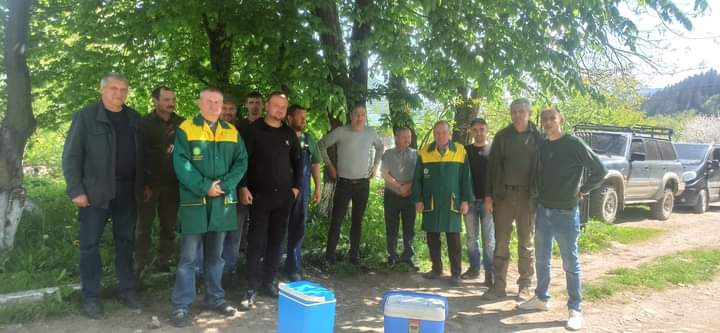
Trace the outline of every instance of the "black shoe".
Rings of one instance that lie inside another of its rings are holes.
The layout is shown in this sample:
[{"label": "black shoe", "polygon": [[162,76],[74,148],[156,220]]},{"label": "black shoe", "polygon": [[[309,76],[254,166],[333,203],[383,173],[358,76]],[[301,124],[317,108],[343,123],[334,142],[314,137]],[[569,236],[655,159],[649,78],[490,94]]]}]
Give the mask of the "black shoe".
[{"label": "black shoe", "polygon": [[237,310],[232,306],[227,303],[223,302],[223,303],[219,305],[212,308],[213,311],[225,316],[233,316],[236,312]]},{"label": "black shoe", "polygon": [[184,310],[176,310],[171,314],[170,319],[171,324],[175,327],[181,328],[184,327],[190,326],[191,323],[189,319],[188,312]]},{"label": "black shoe", "polygon": [[102,305],[98,299],[88,299],[82,301],[82,306],[83,314],[87,317],[91,319],[100,319],[103,314],[103,309]]},{"label": "black shoe", "polygon": [[449,285],[454,287],[458,287],[462,285],[462,280],[460,276],[452,276],[450,280]]},{"label": "black shoe", "polygon": [[277,298],[279,294],[278,288],[276,284],[277,283],[270,282],[266,282],[268,283],[264,283],[261,289],[261,292],[266,296],[274,298]]},{"label": "black shoe", "polygon": [[483,283],[483,285],[490,287],[494,284],[493,273],[488,271],[485,271],[485,280]]},{"label": "black shoe", "polygon": [[466,272],[462,273],[460,277],[465,280],[469,280],[476,279],[479,277],[479,271],[476,269],[471,267],[466,270]]},{"label": "black shoe", "polygon": [[288,278],[290,282],[294,282],[298,281],[303,280],[303,276],[301,274],[297,273],[291,273],[293,274],[288,274]]},{"label": "black shoe", "polygon": [[402,262],[409,266],[412,270],[417,271],[419,271],[420,268],[416,265],[412,259],[406,259],[402,261]]},{"label": "black shoe", "polygon": [[141,304],[139,299],[136,293],[132,291],[128,292],[127,292],[120,296],[120,302],[127,307],[131,309],[136,310],[141,309]]},{"label": "black shoe", "polygon": [[431,271],[424,273],[423,276],[426,279],[433,280],[431,279],[436,279],[442,276],[442,272],[434,271],[431,270]]},{"label": "black shoe", "polygon": [[241,311],[248,311],[255,307],[256,292],[253,290],[248,290],[246,293],[245,297],[241,303],[239,309]]}]

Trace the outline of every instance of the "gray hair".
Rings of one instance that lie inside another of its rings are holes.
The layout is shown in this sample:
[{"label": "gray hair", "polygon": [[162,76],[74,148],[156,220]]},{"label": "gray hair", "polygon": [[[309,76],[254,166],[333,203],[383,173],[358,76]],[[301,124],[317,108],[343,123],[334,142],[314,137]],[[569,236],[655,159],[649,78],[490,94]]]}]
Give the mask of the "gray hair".
[{"label": "gray hair", "polygon": [[433,130],[434,130],[438,127],[442,125],[446,126],[449,129],[447,130],[451,130],[451,127],[448,121],[444,120],[438,120],[433,126]]},{"label": "gray hair", "polygon": [[529,109],[530,105],[530,101],[526,98],[520,98],[512,101],[510,105],[510,107],[511,111],[513,107],[515,106],[526,105]]},{"label": "gray hair", "polygon": [[101,81],[100,82],[100,87],[101,89],[105,87],[111,79],[112,80],[122,81],[125,82],[128,86],[129,84],[129,80],[123,75],[119,73],[115,72],[111,72],[102,77]]}]

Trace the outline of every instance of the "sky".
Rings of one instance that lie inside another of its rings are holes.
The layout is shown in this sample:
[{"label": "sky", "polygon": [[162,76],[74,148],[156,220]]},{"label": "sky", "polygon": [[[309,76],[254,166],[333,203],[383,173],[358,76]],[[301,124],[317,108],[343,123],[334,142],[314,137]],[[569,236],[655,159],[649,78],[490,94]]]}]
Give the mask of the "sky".
[{"label": "sky", "polygon": [[[693,25],[693,30],[688,31],[680,24],[674,24],[664,27],[656,14],[648,13],[637,15],[625,12],[637,25],[643,36],[653,41],[646,49],[646,53],[651,55],[659,70],[654,69],[639,59],[635,61],[635,73],[645,88],[662,88],[681,81],[690,76],[704,72],[712,68],[720,71],[720,0],[707,0],[709,7],[703,15],[695,17],[689,15]],[[677,5],[687,13],[692,14],[692,6],[695,0],[676,0]]]}]

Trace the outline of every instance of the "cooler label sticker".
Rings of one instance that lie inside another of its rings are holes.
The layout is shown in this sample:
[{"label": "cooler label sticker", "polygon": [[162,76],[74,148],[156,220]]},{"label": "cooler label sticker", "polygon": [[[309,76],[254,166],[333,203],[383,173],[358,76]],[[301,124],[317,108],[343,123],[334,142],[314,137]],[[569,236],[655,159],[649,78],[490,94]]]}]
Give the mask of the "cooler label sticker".
[{"label": "cooler label sticker", "polygon": [[419,333],[420,331],[420,321],[416,319],[409,319],[408,324],[408,333]]}]

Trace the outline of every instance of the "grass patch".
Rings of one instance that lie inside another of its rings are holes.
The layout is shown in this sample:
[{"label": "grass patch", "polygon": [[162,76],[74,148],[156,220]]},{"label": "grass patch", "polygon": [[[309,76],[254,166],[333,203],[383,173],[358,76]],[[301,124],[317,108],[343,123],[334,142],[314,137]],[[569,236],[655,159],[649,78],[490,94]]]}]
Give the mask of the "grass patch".
[{"label": "grass patch", "polygon": [[599,282],[587,284],[584,291],[585,298],[589,300],[597,300],[606,298],[623,291],[637,291],[646,289],[653,290],[663,290],[681,284],[694,284],[710,280],[720,272],[720,249],[697,249],[699,250],[684,251],[671,255],[658,258],[652,262],[633,269],[623,268],[615,269],[608,272],[610,276]]},{"label": "grass patch", "polygon": [[665,230],[648,228],[622,226],[616,225],[609,225],[596,220],[591,220],[582,231],[579,241],[579,245],[581,253],[595,253],[610,247],[612,240],[624,244],[629,244],[649,240],[657,237],[665,233]]}]

